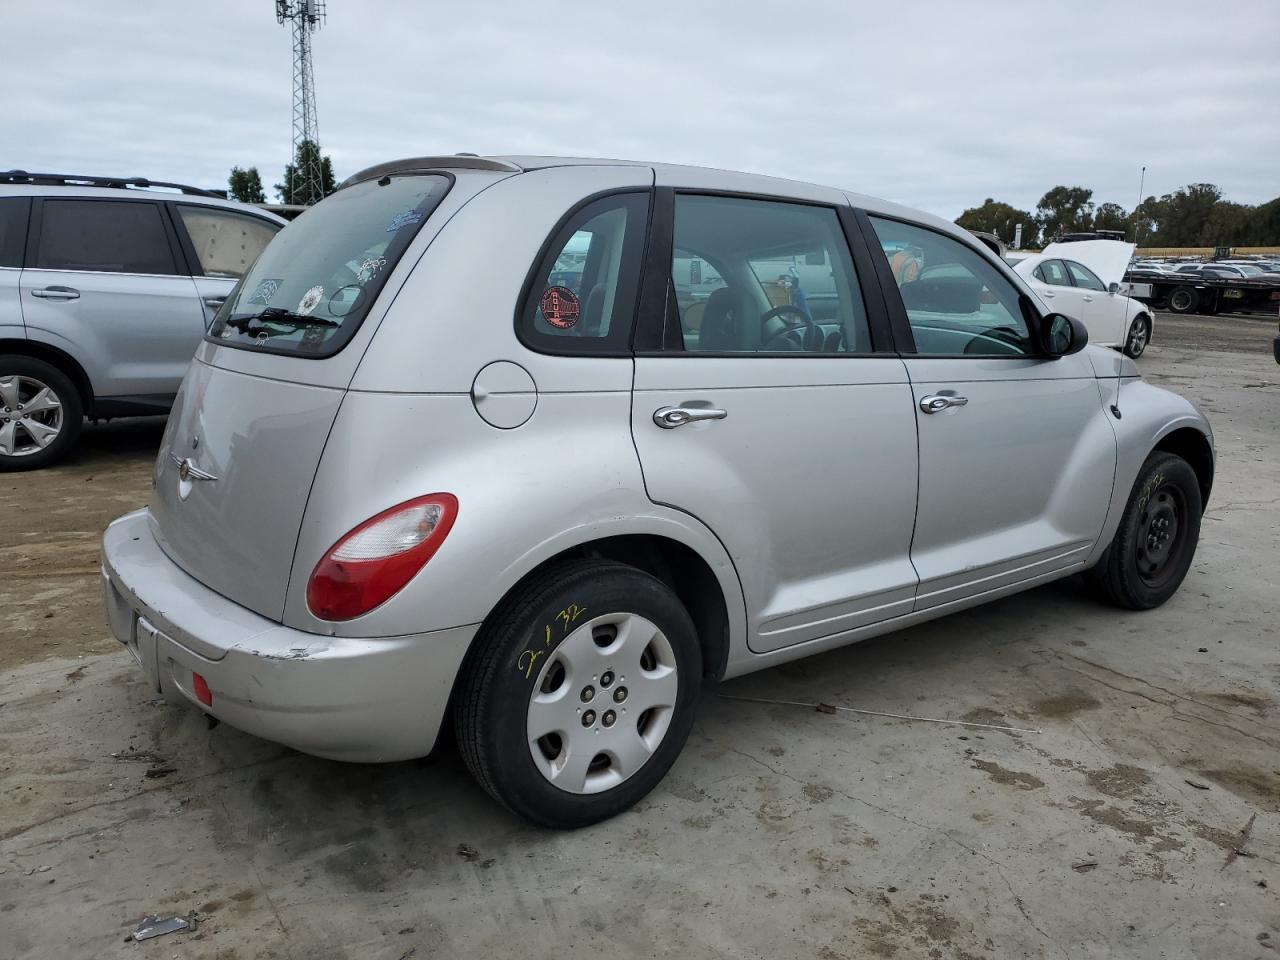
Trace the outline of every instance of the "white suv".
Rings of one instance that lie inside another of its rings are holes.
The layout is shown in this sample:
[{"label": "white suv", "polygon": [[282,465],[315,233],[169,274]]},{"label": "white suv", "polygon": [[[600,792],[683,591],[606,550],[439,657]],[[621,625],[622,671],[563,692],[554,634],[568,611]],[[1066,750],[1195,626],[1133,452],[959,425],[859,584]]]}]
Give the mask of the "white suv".
[{"label": "white suv", "polygon": [[148,181],[16,172],[0,172],[0,471],[41,468],[68,453],[86,416],[96,419],[167,412],[203,333],[226,295],[286,221],[270,213],[194,187]]}]

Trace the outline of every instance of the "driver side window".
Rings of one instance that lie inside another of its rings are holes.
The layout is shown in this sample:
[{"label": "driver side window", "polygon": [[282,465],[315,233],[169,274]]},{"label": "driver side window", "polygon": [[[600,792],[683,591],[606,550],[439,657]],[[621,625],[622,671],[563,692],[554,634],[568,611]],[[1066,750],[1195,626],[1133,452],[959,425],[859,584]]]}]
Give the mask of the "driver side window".
[{"label": "driver side window", "polygon": [[[1023,314],[1018,289],[977,251],[947,235],[913,224],[872,217],[871,222],[892,269],[912,332],[918,356],[1016,356],[1036,353],[1036,348]],[[913,269],[904,272],[895,266],[907,252]]]},{"label": "driver side window", "polygon": [[672,287],[686,352],[823,355],[871,352],[866,312],[854,268],[836,212],[829,207],[750,199],[678,194],[676,198]]}]

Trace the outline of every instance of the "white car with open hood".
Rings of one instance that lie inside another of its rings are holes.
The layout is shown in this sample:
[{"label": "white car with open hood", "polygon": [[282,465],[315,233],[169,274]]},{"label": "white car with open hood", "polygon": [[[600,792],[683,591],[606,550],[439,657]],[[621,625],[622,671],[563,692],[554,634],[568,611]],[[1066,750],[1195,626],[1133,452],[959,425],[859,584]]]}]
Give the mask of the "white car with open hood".
[{"label": "white car with open hood", "polygon": [[1025,279],[1047,308],[1081,320],[1088,329],[1090,342],[1115,347],[1134,359],[1143,353],[1152,336],[1153,324],[1151,307],[1120,292],[1122,280],[1136,245],[1110,240],[1090,240],[1049,244],[1042,252],[1019,259],[1009,258],[1016,272]]}]

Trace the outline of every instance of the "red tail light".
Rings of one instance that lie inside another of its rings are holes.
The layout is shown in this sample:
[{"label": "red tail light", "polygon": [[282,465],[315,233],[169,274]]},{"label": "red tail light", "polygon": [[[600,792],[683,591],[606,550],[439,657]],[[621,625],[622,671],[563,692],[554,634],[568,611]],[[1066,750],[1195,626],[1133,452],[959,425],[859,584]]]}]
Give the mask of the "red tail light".
[{"label": "red tail light", "polygon": [[352,619],[378,607],[402,589],[436,552],[452,527],[458,511],[458,501],[452,494],[436,493],[411,500],[391,508],[362,523],[339,540],[325,555],[312,572],[307,589],[307,605],[315,616],[323,620],[338,621]]}]

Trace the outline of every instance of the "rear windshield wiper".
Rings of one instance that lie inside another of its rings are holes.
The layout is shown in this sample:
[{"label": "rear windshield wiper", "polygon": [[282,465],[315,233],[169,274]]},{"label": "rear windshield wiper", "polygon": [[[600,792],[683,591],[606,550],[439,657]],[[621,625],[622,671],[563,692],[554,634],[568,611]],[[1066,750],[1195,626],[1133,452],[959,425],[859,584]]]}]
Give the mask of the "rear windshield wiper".
[{"label": "rear windshield wiper", "polygon": [[258,313],[234,317],[226,321],[226,326],[236,329],[249,336],[257,336],[264,333],[270,336],[273,332],[266,325],[250,326],[255,321],[260,321],[264,324],[286,324],[292,327],[323,327],[334,328],[342,326],[339,321],[292,312],[283,308],[269,307]]}]

